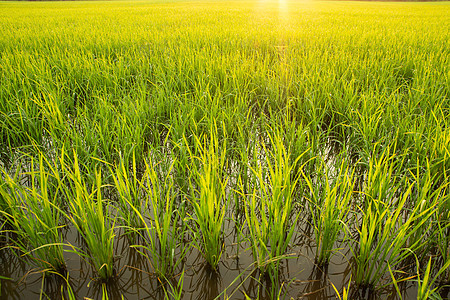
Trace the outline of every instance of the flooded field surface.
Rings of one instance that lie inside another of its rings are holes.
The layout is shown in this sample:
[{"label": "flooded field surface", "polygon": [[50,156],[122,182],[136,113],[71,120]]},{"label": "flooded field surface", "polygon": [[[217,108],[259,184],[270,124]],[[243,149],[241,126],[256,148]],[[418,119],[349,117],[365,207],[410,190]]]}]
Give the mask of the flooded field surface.
[{"label": "flooded field surface", "polygon": [[[232,228],[226,240],[226,251],[222,260],[215,271],[205,264],[200,254],[195,249],[187,256],[184,268],[181,299],[213,299],[230,297],[227,299],[244,299],[246,295],[253,299],[273,299],[272,295],[266,290],[272,282],[254,268],[252,256],[243,242],[238,250],[236,234]],[[75,254],[66,256],[69,283],[77,299],[101,299],[105,293],[111,299],[147,299],[164,299],[167,295],[161,282],[152,272],[148,262],[136,251],[130,248],[130,242],[124,237],[119,240],[116,247],[117,259],[116,263],[118,271],[117,277],[106,282],[106,293],[102,289],[102,283],[94,280],[95,275],[87,264]],[[319,266],[314,262],[315,243],[307,228],[299,227],[300,235],[293,243],[286,259],[282,259],[280,269],[281,286],[280,299],[335,299],[336,295],[332,284],[339,290],[349,286],[351,277],[351,254],[349,249],[342,249],[340,254],[333,257],[328,266]],[[32,270],[30,266],[8,250],[3,250],[0,257],[2,262],[2,276],[20,279],[15,281],[2,281],[2,296],[6,299],[21,299],[42,297],[52,299],[62,299],[67,296],[66,288],[67,282],[58,275],[44,273],[39,270]],[[351,299],[399,299],[394,287],[388,287],[376,293],[365,291],[354,291]],[[417,284],[410,282],[399,286],[404,299],[414,299],[417,295]],[[72,244],[80,244],[80,237],[69,231],[66,238]],[[170,280],[174,285],[178,284],[180,277],[179,273]],[[447,294],[441,293],[444,298]]]}]

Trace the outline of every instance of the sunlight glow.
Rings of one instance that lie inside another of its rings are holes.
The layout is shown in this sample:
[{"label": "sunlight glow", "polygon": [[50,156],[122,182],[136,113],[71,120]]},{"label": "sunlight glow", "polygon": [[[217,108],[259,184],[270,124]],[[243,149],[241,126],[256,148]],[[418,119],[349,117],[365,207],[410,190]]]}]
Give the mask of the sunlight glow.
[{"label": "sunlight glow", "polygon": [[289,12],[287,0],[278,0],[278,4],[279,16],[280,20],[286,22],[284,21],[288,21],[289,17]]},{"label": "sunlight glow", "polygon": [[289,1],[291,0],[262,0],[258,1],[257,9],[262,16],[267,17],[267,15],[277,15],[279,19],[279,21],[284,22],[288,21],[289,17]]}]

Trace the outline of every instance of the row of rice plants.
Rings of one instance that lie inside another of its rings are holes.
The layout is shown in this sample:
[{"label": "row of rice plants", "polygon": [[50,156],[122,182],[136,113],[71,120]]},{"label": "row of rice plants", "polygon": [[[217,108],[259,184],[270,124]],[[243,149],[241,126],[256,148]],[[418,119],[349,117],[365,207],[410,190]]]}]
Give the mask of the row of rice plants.
[{"label": "row of rice plants", "polygon": [[[124,228],[133,247],[148,259],[155,274],[163,280],[172,276],[184,266],[183,259],[189,252],[189,247],[194,245],[213,269],[217,267],[225,250],[224,237],[224,220],[236,214],[230,207],[229,200],[234,196],[243,208],[244,219],[233,218],[241,230],[243,244],[248,244],[258,270],[272,278],[274,294],[279,290],[279,265],[281,260],[295,253],[291,244],[301,215],[307,213],[314,229],[316,248],[316,260],[319,265],[329,263],[331,255],[342,247],[350,247],[354,258],[352,277],[357,286],[378,288],[394,283],[386,279],[387,274],[405,281],[406,263],[414,256],[423,262],[427,260],[427,253],[434,250],[443,267],[438,276],[442,282],[448,281],[448,242],[449,218],[447,184],[433,187],[430,175],[421,179],[414,176],[400,177],[405,158],[391,153],[396,148],[388,148],[374,154],[369,164],[362,191],[355,190],[355,170],[349,167],[346,156],[336,157],[331,167],[323,158],[317,158],[315,174],[305,174],[304,165],[295,168],[303,154],[290,163],[290,150],[285,148],[280,135],[268,132],[265,140],[257,142],[255,150],[259,159],[250,162],[249,192],[245,192],[241,177],[232,185],[228,179],[225,142],[217,139],[217,129],[214,134],[202,141],[196,137],[188,155],[189,167],[189,194],[180,194],[182,189],[174,184],[175,174],[173,167],[175,163],[162,160],[154,163],[150,155],[145,162],[142,173],[138,174],[135,161],[129,171],[121,162],[118,166],[109,166],[107,176],[98,170],[91,174],[78,162],[76,154],[63,153],[53,162],[41,154],[37,165],[31,157],[28,172],[11,174],[4,170],[1,183],[2,215],[9,231],[15,233],[13,247],[32,259],[41,269],[61,272],[65,269],[64,251],[74,252],[91,264],[100,280],[106,280],[116,275],[114,264],[114,243],[120,227]],[[62,227],[73,226],[79,233],[85,245],[69,245],[61,236]],[[113,177],[112,184],[101,183],[109,176]],[[23,176],[30,176],[26,183],[20,183]],[[298,170],[303,176],[294,176],[293,170]]]}]

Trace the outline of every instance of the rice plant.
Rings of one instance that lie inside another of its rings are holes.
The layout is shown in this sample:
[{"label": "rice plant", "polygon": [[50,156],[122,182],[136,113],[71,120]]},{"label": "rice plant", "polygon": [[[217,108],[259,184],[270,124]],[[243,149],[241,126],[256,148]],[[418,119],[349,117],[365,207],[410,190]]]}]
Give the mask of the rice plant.
[{"label": "rice plant", "polygon": [[18,177],[25,175],[18,172],[12,177],[2,169],[2,184],[0,184],[0,194],[3,200],[3,205],[1,213],[12,227],[12,231],[18,235],[14,241],[14,247],[21,251],[23,255],[31,258],[34,263],[42,269],[51,271],[62,272],[65,270],[65,262],[63,252],[63,241],[61,233],[62,214],[59,209],[61,202],[59,199],[61,189],[57,172],[41,154],[37,165],[34,159],[31,158],[30,165],[30,171],[26,174],[30,176],[30,186],[20,185]]},{"label": "rice plant", "polygon": [[93,182],[87,182],[81,174],[76,153],[74,153],[73,164],[66,160],[66,154],[63,153],[60,161],[67,176],[67,182],[65,182],[65,194],[69,201],[68,213],[66,213],[66,217],[76,229],[86,244],[87,249],[85,250],[72,244],[72,251],[84,258],[94,269],[97,274],[99,279],[105,281],[111,278],[115,275],[114,260],[114,242],[116,237],[115,228],[116,217],[111,212],[110,200],[104,198],[102,194],[104,187],[100,170],[95,171]]},{"label": "rice plant", "polygon": [[152,266],[154,272],[160,279],[165,280],[169,279],[181,264],[188,248],[187,245],[181,244],[185,234],[185,226],[182,222],[184,218],[184,213],[182,207],[177,206],[176,200],[177,194],[175,190],[172,175],[173,164],[167,165],[163,162],[154,163],[150,156],[149,160],[145,162],[145,169],[142,180],[139,187],[145,190],[144,198],[137,202],[137,205],[132,203],[132,199],[126,200],[129,207],[138,218],[142,228],[134,228],[142,238],[141,243],[132,245],[135,248],[149,260]]},{"label": "rice plant", "polygon": [[[415,239],[413,243],[407,243],[410,239],[432,216],[437,208],[438,198],[432,198],[429,207],[424,209],[417,205],[410,210],[406,210],[406,205],[411,193],[413,184],[407,185],[399,179],[394,177],[395,165],[402,162],[394,155],[388,156],[389,149],[385,149],[379,157],[374,157],[369,167],[367,185],[364,192],[365,200],[365,207],[358,206],[358,213],[362,215],[359,227],[357,228],[358,236],[354,243],[352,250],[355,260],[355,265],[353,271],[355,284],[375,288],[389,268],[397,268],[415,251],[419,249],[422,243],[420,239]],[[402,217],[406,211],[406,219]]]},{"label": "rice plant", "polygon": [[135,155],[133,155],[132,166],[130,172],[125,165],[124,161],[120,160],[119,164],[115,167],[110,169],[110,173],[113,175],[114,187],[117,191],[118,197],[117,201],[118,207],[118,213],[120,216],[120,222],[124,228],[128,228],[127,231],[131,233],[138,231],[145,227],[145,222],[141,219],[141,215],[143,215],[146,208],[148,208],[148,203],[146,196],[145,178],[147,173],[139,174],[137,168],[137,164]]},{"label": "rice plant", "polygon": [[289,257],[289,247],[291,239],[295,232],[295,225],[300,214],[295,212],[295,192],[297,187],[298,179],[293,179],[292,173],[296,168],[296,164],[301,155],[291,164],[289,149],[284,147],[279,135],[267,133],[271,148],[265,146],[264,144],[260,144],[262,156],[251,169],[253,174],[254,182],[253,192],[247,195],[241,191],[244,201],[245,220],[247,224],[247,235],[255,264],[262,274],[268,274],[271,282],[269,293],[274,296],[280,290],[279,271],[281,259]]},{"label": "rice plant", "polygon": [[181,300],[182,298],[183,292],[184,274],[184,270],[180,273],[180,277],[176,283],[167,282],[168,288],[164,288],[165,295],[165,299]]},{"label": "rice plant", "polygon": [[411,170],[413,189],[412,187],[410,206],[415,207],[419,207],[419,212],[433,207],[435,213],[419,227],[409,239],[408,244],[412,244],[423,239],[425,236],[428,240],[428,243],[423,243],[415,254],[422,260],[431,251],[437,246],[441,253],[442,257],[448,257],[448,241],[446,241],[448,222],[448,183],[435,186],[436,176],[432,178],[432,166],[428,163],[422,166],[418,164],[413,173]]},{"label": "rice plant", "polygon": [[228,177],[225,172],[227,162],[226,155],[226,146],[225,142],[219,140],[217,134],[217,127],[213,127],[209,137],[200,137],[194,136],[194,152],[190,153],[193,160],[198,161],[191,164],[191,173],[190,182],[192,214],[191,217],[193,221],[192,232],[194,236],[194,243],[212,269],[216,269],[224,250],[224,238],[223,240],[225,215],[228,205],[227,185]]},{"label": "rice plant", "polygon": [[[346,231],[347,217],[350,211],[354,185],[354,171],[351,171],[346,161],[346,158],[342,158],[341,164],[334,166],[335,170],[328,170],[328,167],[324,161],[320,163],[317,172],[316,178],[311,178],[303,172],[303,176],[309,189],[311,197],[308,204],[314,229],[315,239],[317,244],[316,253],[316,260],[319,265],[328,264],[333,253],[338,250],[334,246],[340,236]],[[336,175],[328,174],[335,171]]]},{"label": "rice plant", "polygon": [[[417,298],[418,300],[433,299],[443,299],[438,295],[439,286],[433,286],[439,280],[440,276],[447,272],[450,267],[450,260],[447,259],[444,263],[440,268],[433,264],[431,256],[426,265],[425,271],[421,275],[419,266],[420,266],[419,262],[416,257],[417,267],[417,279],[418,285]],[[435,269],[437,272],[434,273]]]},{"label": "rice plant", "polygon": [[[438,200],[441,202],[437,205],[441,208],[436,211],[437,216],[435,216],[436,221],[435,226],[435,230],[433,231],[433,235],[437,236],[437,247],[439,251],[439,256],[445,265],[450,261],[450,211],[449,207],[450,199],[448,194],[445,194],[446,197],[442,197]],[[446,284],[450,284],[450,268],[446,268],[441,272],[441,276],[440,280]]]},{"label": "rice plant", "polygon": [[[240,297],[264,297],[264,287],[273,299],[287,291],[286,297],[298,297],[298,285],[286,286],[281,280],[302,280],[301,265],[283,259],[293,252],[308,256],[309,260],[332,267],[342,258],[345,270],[319,283],[328,293],[351,269],[355,292],[376,288],[374,297],[382,298],[391,284],[403,296],[420,287],[421,295],[449,281],[449,267],[435,277],[449,258],[449,201],[450,139],[448,53],[449,3],[400,3],[277,1],[153,1],[0,3],[0,256],[2,277],[17,279],[24,277],[28,284],[12,290],[2,288],[2,298],[23,298],[27,293],[44,294],[32,281],[31,268],[63,272],[65,264],[71,276],[107,278],[117,275],[120,283],[128,271],[142,266],[123,266],[114,247],[122,244],[124,251],[139,251],[146,263],[142,274],[151,273],[149,283],[164,281],[167,288],[181,270],[185,270],[183,287],[176,286],[175,297],[189,297],[182,290],[200,276],[191,271],[205,262],[216,271],[212,287],[218,291],[230,280],[246,291]],[[16,269],[7,265],[13,252],[31,262]],[[227,278],[239,270],[245,270],[237,279],[259,274],[261,278],[243,283]],[[418,272],[412,271],[413,257],[419,261]],[[342,257],[333,254],[342,249],[352,249]],[[75,282],[73,297],[82,297]],[[247,274],[255,265],[259,273]],[[232,272],[221,271],[235,266]],[[307,284],[305,290],[318,285]],[[432,254],[431,267],[426,267]]]}]

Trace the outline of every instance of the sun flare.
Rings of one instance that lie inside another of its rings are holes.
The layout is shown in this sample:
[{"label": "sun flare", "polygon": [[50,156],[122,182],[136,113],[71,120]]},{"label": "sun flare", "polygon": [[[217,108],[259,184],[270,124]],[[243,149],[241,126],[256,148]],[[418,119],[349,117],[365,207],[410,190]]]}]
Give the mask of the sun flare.
[{"label": "sun flare", "polygon": [[289,18],[289,12],[288,1],[286,0],[278,0],[278,8],[279,16],[280,20],[285,21],[287,21]]}]

